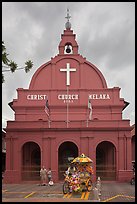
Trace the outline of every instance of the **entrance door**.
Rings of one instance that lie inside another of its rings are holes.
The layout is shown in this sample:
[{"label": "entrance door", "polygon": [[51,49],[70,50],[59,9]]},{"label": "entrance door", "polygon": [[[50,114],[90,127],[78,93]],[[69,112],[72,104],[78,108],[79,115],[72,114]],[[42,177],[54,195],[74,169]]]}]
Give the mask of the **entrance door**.
[{"label": "entrance door", "polygon": [[61,144],[59,148],[58,155],[58,170],[59,180],[63,180],[64,178],[64,173],[67,169],[70,163],[74,158],[78,156],[78,147],[72,142],[65,142]]},{"label": "entrance door", "polygon": [[41,165],[40,148],[37,143],[32,142],[28,142],[24,144],[22,148],[22,169],[21,167],[22,180],[29,181],[41,180],[40,179],[39,173]]},{"label": "entrance door", "polygon": [[104,142],[99,143],[96,149],[96,175],[97,177],[101,177],[102,180],[116,180],[116,153],[115,146],[110,142],[104,141]]}]

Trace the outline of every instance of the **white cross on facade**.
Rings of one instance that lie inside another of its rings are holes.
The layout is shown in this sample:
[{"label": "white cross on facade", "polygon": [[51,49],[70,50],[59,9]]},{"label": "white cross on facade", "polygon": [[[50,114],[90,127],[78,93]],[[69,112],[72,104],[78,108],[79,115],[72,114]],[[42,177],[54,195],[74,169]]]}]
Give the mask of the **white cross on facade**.
[{"label": "white cross on facade", "polygon": [[67,82],[66,85],[69,86],[70,84],[70,72],[73,71],[73,72],[77,70],[74,68],[70,68],[70,63],[66,63],[67,67],[66,69],[60,69],[60,71],[66,71],[66,78]]}]

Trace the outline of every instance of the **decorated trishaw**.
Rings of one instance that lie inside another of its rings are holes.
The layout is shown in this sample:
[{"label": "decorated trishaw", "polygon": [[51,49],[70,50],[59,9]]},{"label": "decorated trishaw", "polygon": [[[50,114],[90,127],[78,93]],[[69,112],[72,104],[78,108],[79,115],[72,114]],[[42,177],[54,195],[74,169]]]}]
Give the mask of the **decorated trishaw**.
[{"label": "decorated trishaw", "polygon": [[68,169],[65,173],[65,179],[63,185],[63,192],[64,194],[74,192],[91,191],[92,189],[92,178],[93,170],[91,165],[93,161],[88,157],[84,154],[82,154],[78,157],[77,157],[73,160],[68,168]]}]

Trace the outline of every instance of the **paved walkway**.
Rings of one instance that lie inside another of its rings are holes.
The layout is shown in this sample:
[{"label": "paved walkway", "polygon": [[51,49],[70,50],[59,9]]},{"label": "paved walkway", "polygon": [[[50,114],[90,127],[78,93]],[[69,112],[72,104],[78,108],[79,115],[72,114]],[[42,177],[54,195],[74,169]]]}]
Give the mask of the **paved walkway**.
[{"label": "paved walkway", "polygon": [[[96,199],[93,191],[89,192],[75,193],[63,194],[62,189],[63,183],[55,183],[54,186],[41,186],[37,184],[2,184],[2,202],[96,202],[100,201]],[[111,182],[107,183],[102,181],[101,188],[100,202],[135,202],[135,185],[131,185],[130,183],[123,183]]]}]

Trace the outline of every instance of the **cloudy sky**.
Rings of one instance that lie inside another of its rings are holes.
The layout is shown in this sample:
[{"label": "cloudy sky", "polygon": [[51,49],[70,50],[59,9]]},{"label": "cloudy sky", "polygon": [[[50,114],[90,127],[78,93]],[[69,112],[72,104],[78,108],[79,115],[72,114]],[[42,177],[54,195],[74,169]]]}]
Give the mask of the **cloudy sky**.
[{"label": "cloudy sky", "polygon": [[135,2],[2,2],[2,39],[5,43],[10,59],[16,61],[19,67],[24,67],[24,62],[30,59],[34,62],[34,66],[30,72],[26,74],[24,70],[18,70],[14,73],[4,72],[5,82],[2,86],[2,128],[6,127],[6,120],[14,120],[14,113],[7,104],[18,97],[17,96],[16,88],[28,88],[31,79],[36,70],[43,64],[48,61],[53,57],[58,54],[58,46],[64,29],[66,21],[65,17],[67,8],[69,8],[71,17],[70,21],[79,46],[79,53],[98,68],[104,76],[107,82],[108,88],[120,87],[120,97],[131,104],[123,111],[123,119],[130,119],[130,123],[131,125],[135,123]]}]

